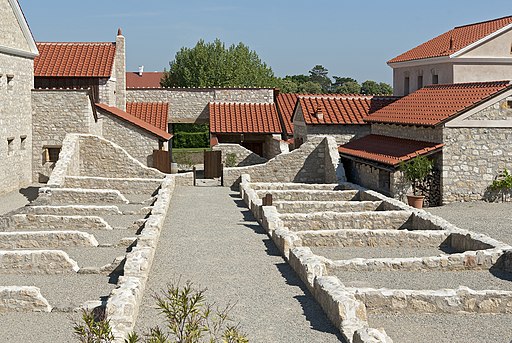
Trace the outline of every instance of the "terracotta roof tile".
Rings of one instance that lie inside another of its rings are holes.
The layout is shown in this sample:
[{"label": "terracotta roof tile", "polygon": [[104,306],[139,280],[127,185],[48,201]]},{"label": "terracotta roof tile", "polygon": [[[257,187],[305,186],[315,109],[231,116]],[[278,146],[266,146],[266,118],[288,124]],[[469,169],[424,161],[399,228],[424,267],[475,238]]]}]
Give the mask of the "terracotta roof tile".
[{"label": "terracotta roof tile", "polygon": [[434,152],[442,148],[443,144],[412,140],[371,134],[356,140],[351,141],[339,147],[338,151],[343,155],[360,158],[392,166],[396,166],[400,163],[411,159],[417,156]]},{"label": "terracotta roof tile", "polygon": [[112,67],[114,62],[115,52],[115,43],[111,42],[100,42],[96,43],[90,42],[71,43],[59,42],[53,42],[49,43],[46,42],[42,43],[37,43],[39,54],[34,61],[34,77],[110,77],[112,73]]},{"label": "terracotta roof tile", "polygon": [[276,98],[276,104],[283,122],[285,128],[286,134],[291,135],[293,134],[293,124],[292,119],[294,110],[299,94],[291,93],[279,93]]},{"label": "terracotta roof tile", "polygon": [[167,131],[168,119],[168,103],[150,102],[126,102],[126,112],[137,118],[142,120],[149,124],[153,125],[163,131]]},{"label": "terracotta roof tile", "polygon": [[278,133],[282,133],[282,130],[275,104],[265,103],[223,103],[209,102],[210,124],[210,132],[215,133],[263,133],[267,134]]},{"label": "terracotta roof tile", "polygon": [[364,119],[368,122],[372,122],[428,126],[435,126],[453,118],[471,108],[477,104],[486,100],[511,87],[508,81],[496,81],[494,82],[466,83],[437,85],[429,85],[410,94],[379,110]]},{"label": "terracotta roof tile", "polygon": [[388,63],[402,62],[411,60],[415,60],[436,57],[448,56],[480,40],[506,26],[512,24],[512,16],[501,18],[457,27],[434,38],[396,57],[388,61]]},{"label": "terracotta roof tile", "polygon": [[172,135],[167,132],[140,119],[120,109],[115,107],[111,107],[105,104],[96,104],[96,107],[109,113],[132,124],[141,128],[164,140],[168,140],[172,138]]},{"label": "terracotta roof tile", "polygon": [[161,88],[160,81],[163,76],[163,72],[144,72],[140,76],[138,72],[126,72],[126,88]]},{"label": "terracotta roof tile", "polygon": [[[372,113],[397,100],[397,97],[384,96],[344,95],[328,94],[330,95],[310,95],[306,96],[298,95],[298,101],[304,116],[305,123],[309,125],[322,124],[340,124],[361,125],[366,124],[363,119],[369,114]],[[316,113],[320,109],[323,114],[323,118],[318,118]]]}]

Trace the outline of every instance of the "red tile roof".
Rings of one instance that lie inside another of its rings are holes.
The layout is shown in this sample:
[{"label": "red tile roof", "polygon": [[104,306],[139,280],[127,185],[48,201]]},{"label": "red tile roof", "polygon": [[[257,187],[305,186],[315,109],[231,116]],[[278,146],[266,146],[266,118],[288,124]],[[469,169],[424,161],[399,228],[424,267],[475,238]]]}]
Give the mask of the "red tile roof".
[{"label": "red tile roof", "polygon": [[147,131],[164,140],[168,140],[172,138],[172,135],[167,132],[140,119],[120,109],[115,107],[111,107],[105,104],[96,104],[96,107],[109,113],[136,126],[141,128]]},{"label": "red tile roof", "polygon": [[388,63],[401,62],[436,57],[449,56],[454,53],[461,50],[512,23],[512,16],[457,27],[436,37],[398,56],[388,61]]},{"label": "red tile roof", "polygon": [[396,124],[430,126],[438,125],[457,116],[478,104],[506,90],[512,88],[508,81],[496,81],[494,82],[466,83],[455,84],[433,85],[426,86],[406,96],[379,110],[364,119],[368,122],[391,123]]},{"label": "red tile roof", "polygon": [[101,42],[97,43],[89,42],[74,43],[56,42],[46,43],[36,43],[39,50],[39,56],[34,59],[34,77],[110,77],[112,73],[112,67],[114,62],[115,52],[115,43],[109,42]]},{"label": "red tile roof", "polygon": [[126,112],[135,117],[144,121],[149,124],[153,125],[163,131],[167,131],[168,123],[168,103],[150,102],[126,102]]},{"label": "red tile roof", "polygon": [[282,133],[282,130],[275,104],[265,103],[221,103],[209,102],[210,124],[210,132],[215,133],[264,133],[268,134],[277,133]]},{"label": "red tile roof", "polygon": [[338,151],[343,155],[360,158],[392,166],[396,166],[401,162],[409,160],[417,156],[432,153],[442,148],[443,144],[412,140],[371,134],[356,140],[351,141],[339,147]]},{"label": "red tile roof", "polygon": [[276,98],[276,102],[277,108],[281,117],[285,128],[286,134],[291,135],[293,134],[293,124],[292,119],[295,107],[299,94],[291,93],[279,93]]},{"label": "red tile roof", "polygon": [[161,88],[160,81],[163,76],[163,72],[144,72],[140,76],[138,72],[126,72],[126,88]]},{"label": "red tile roof", "polygon": [[[304,117],[305,123],[309,125],[320,124],[354,124],[359,125],[366,124],[363,119],[369,114],[374,112],[395,101],[398,97],[363,96],[365,95],[339,95],[331,94],[328,96],[306,95],[308,96],[299,95],[298,102],[301,107]],[[316,113],[320,110],[324,117],[319,119]]]}]

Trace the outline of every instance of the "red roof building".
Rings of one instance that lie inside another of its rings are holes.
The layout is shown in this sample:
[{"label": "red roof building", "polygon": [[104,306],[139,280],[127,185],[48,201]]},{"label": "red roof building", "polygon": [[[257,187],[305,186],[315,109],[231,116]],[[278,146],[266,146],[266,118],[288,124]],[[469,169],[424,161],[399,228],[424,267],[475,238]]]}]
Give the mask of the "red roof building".
[{"label": "red roof building", "polygon": [[284,127],[286,134],[290,136],[293,135],[293,121],[292,121],[294,109],[298,98],[299,94],[293,93],[278,93],[275,98],[276,106]]},{"label": "red roof building", "polygon": [[156,102],[152,103],[148,102],[129,102],[126,104],[127,108],[126,112],[131,115],[149,124],[154,126],[163,131],[167,131],[169,106],[168,103]]},{"label": "red roof building", "polygon": [[221,133],[248,133],[271,134],[282,134],[282,129],[277,111],[275,105],[270,103],[217,103],[213,102],[209,104],[210,122],[210,132],[218,134]]},{"label": "red roof building", "polygon": [[143,88],[161,88],[160,82],[163,76],[164,72],[126,72],[126,87],[130,89]]}]

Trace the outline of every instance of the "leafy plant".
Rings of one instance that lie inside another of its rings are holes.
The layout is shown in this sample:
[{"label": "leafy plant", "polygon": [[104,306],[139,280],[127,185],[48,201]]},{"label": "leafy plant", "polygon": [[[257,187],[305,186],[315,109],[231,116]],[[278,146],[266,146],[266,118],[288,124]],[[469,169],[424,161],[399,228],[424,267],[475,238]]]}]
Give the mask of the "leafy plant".
[{"label": "leafy plant", "polygon": [[111,329],[110,322],[104,318],[104,314],[98,315],[92,311],[82,310],[82,323],[75,323],[74,328],[74,333],[79,339],[80,343],[108,343],[113,341],[114,337]]},{"label": "leafy plant", "polygon": [[432,171],[434,165],[433,161],[424,156],[419,156],[414,158],[407,162],[402,162],[400,165],[400,169],[407,181],[411,182],[413,190],[413,195],[418,195],[418,191],[426,180],[426,179]]},{"label": "leafy plant", "polygon": [[225,166],[228,167],[234,167],[237,165],[236,154],[234,153],[228,153],[227,155],[226,153]]},{"label": "leafy plant", "polygon": [[504,168],[504,171],[495,178],[492,183],[489,187],[492,191],[497,191],[495,192],[501,193],[502,199],[502,201],[506,201],[507,195],[511,193],[512,189],[512,176],[508,170]]}]

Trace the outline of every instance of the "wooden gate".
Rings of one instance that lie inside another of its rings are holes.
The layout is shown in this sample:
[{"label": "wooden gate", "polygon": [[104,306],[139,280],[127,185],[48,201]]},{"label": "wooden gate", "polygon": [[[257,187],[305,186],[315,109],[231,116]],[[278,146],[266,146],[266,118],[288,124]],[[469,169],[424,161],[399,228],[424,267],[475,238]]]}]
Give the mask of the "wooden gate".
[{"label": "wooden gate", "polygon": [[169,152],[164,150],[153,150],[153,167],[164,173],[171,173],[171,165]]},{"label": "wooden gate", "polygon": [[220,177],[222,176],[222,172],[221,151],[204,151],[204,178],[210,179]]}]

